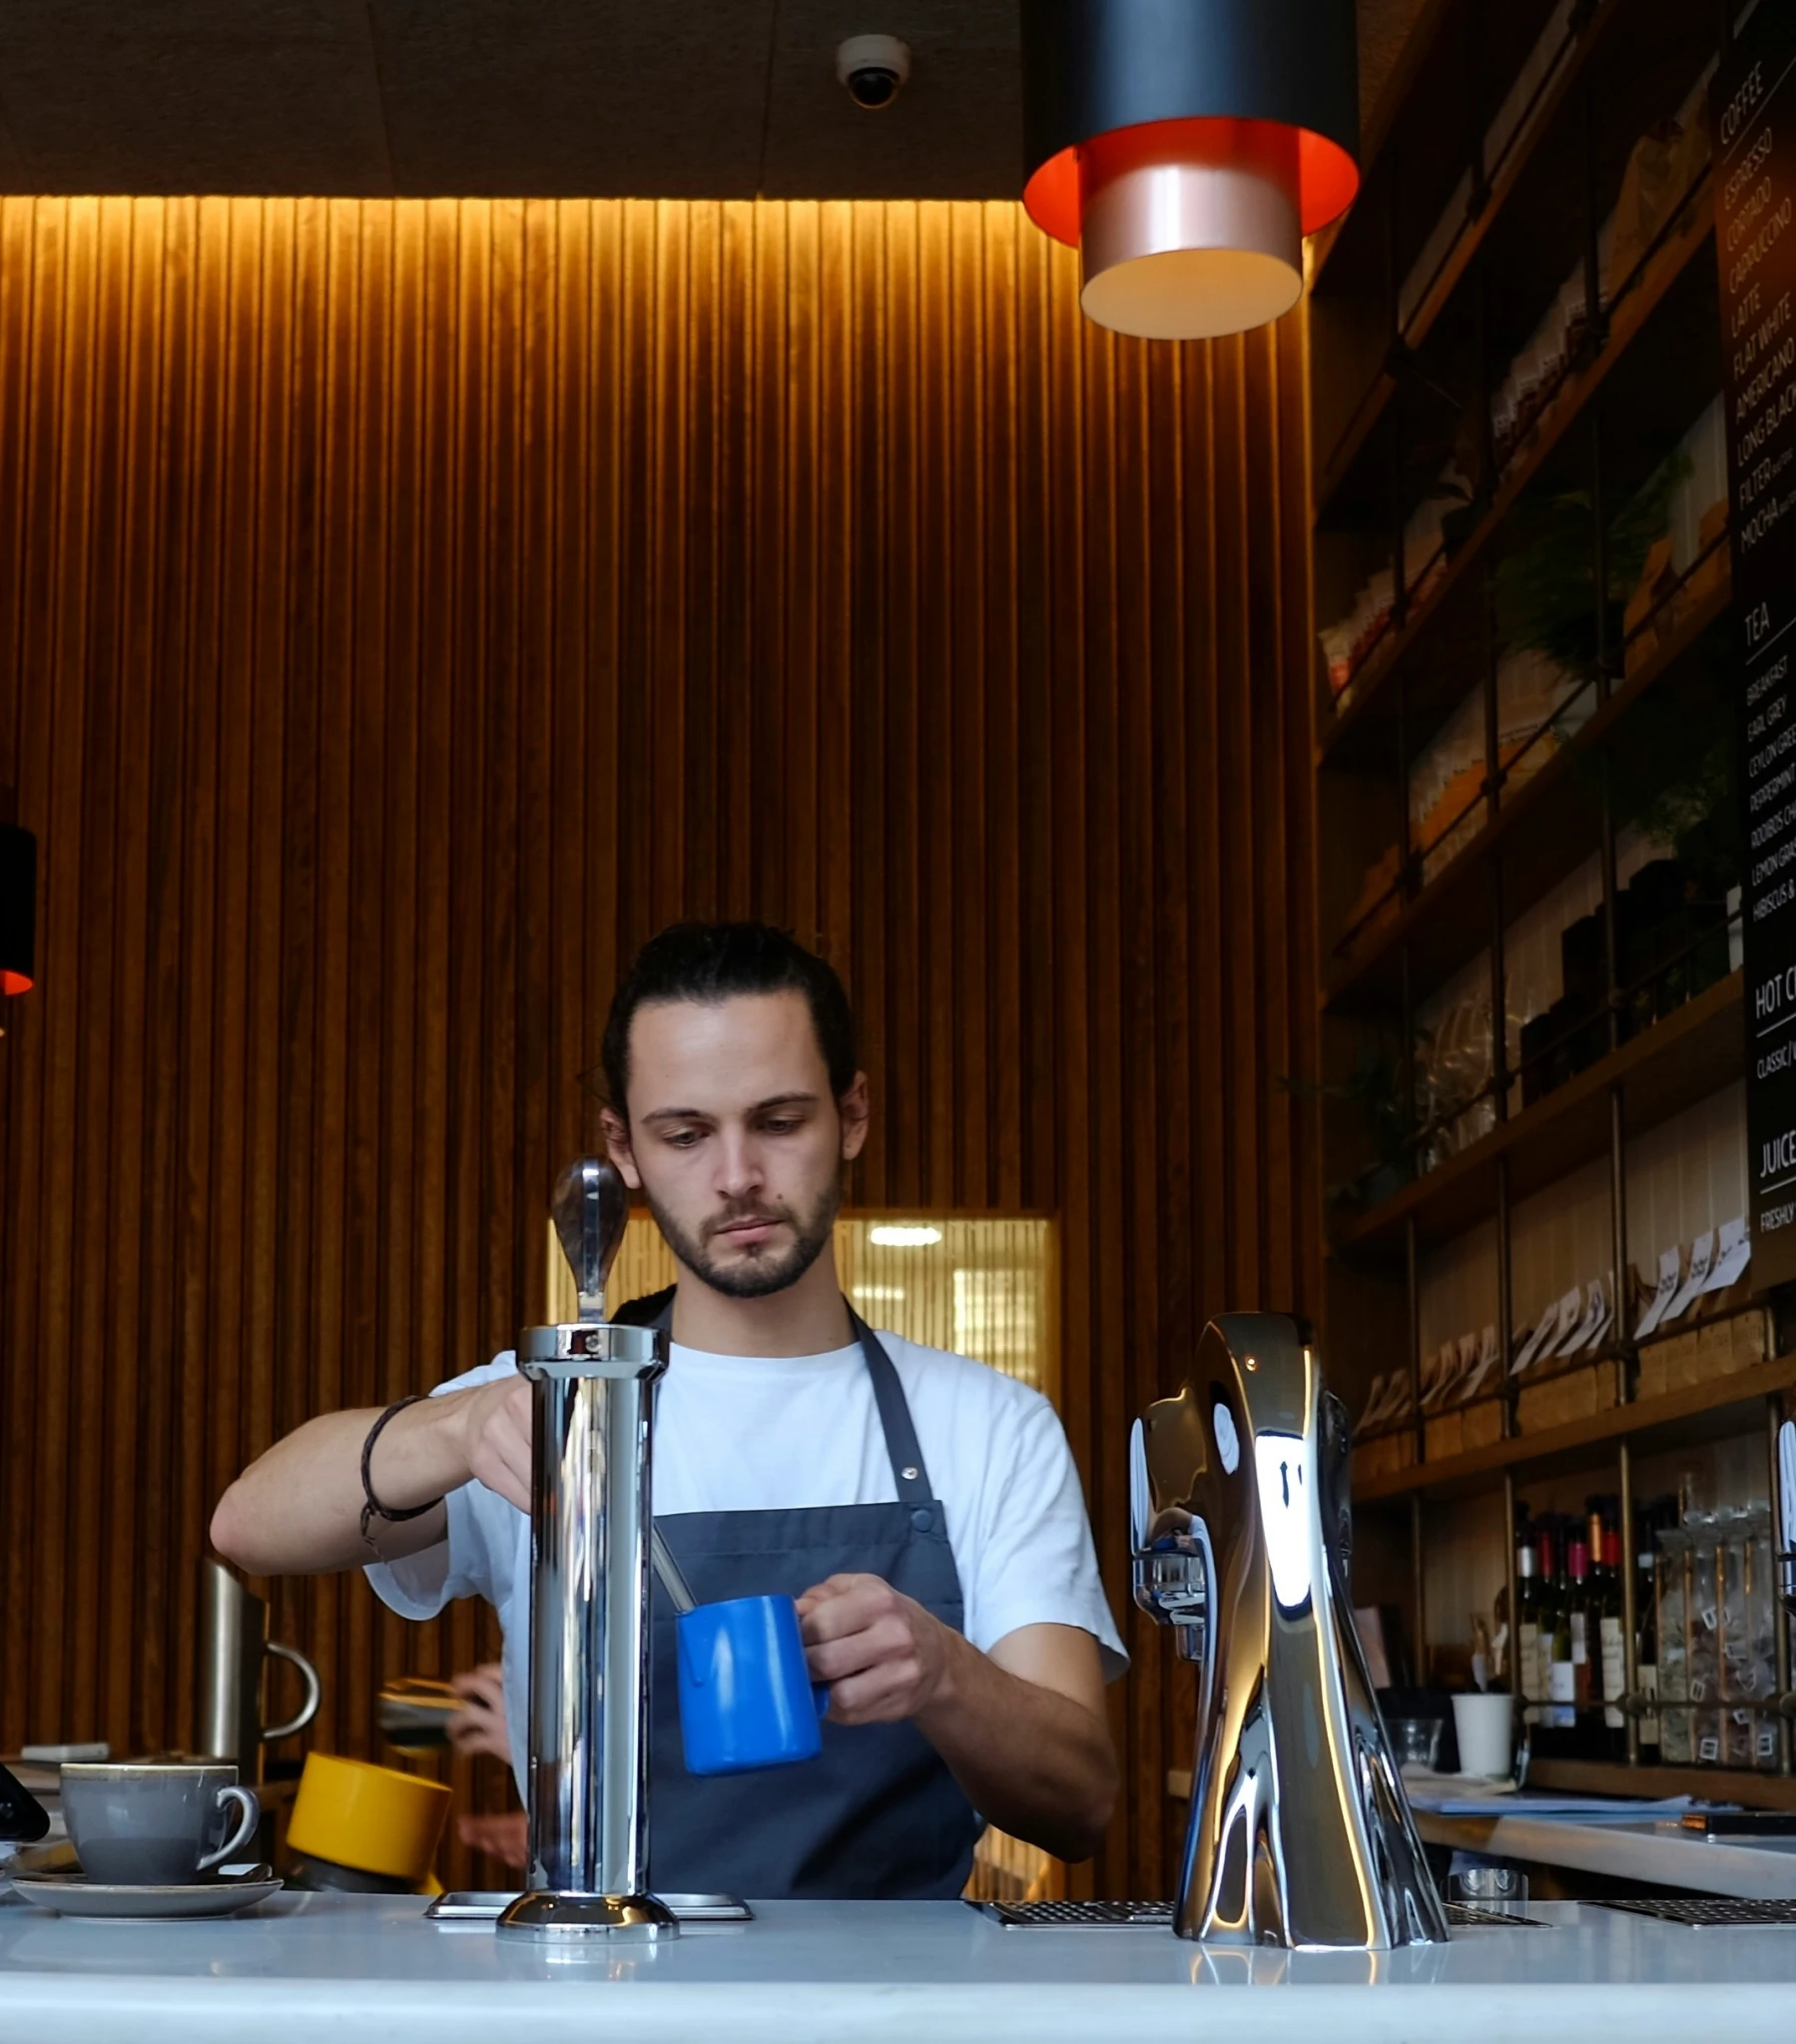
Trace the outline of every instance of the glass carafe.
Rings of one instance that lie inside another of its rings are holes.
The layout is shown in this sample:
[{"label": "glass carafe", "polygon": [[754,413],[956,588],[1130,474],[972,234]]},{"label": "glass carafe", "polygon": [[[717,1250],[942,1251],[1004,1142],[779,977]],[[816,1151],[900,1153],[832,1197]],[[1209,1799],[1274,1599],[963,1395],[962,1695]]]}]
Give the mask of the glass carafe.
[{"label": "glass carafe", "polygon": [[1658,1690],[1661,1701],[1661,1758],[1664,1764],[1688,1764],[1692,1757],[1691,1712],[1682,1706],[1688,1700],[1687,1576],[1690,1557],[1690,1537],[1679,1528],[1660,1528],[1657,1533]]}]

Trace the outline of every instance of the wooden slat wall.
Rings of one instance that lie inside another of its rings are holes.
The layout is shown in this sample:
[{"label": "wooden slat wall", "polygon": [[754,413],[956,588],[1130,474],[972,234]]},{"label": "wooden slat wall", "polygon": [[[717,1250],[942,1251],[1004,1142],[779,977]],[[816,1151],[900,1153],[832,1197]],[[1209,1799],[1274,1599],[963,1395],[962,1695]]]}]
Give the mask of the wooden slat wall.
[{"label": "wooden slat wall", "polygon": [[[1319,1287],[1314,1119],[1277,1082],[1314,1065],[1303,326],[1184,349],[1116,341],[1080,320],[1074,264],[1005,205],[6,200],[0,201],[0,773],[43,842],[41,980],[0,1044],[0,1740],[97,1735],[140,1749],[190,1737],[197,1561],[216,1494],[269,1438],[324,1406],[385,1400],[485,1358],[539,1305],[542,1212],[555,1167],[598,1132],[581,1085],[620,961],[673,916],[765,914],[824,944],[858,996],[880,1115],[850,1196],[858,1206],[1058,1210],[1063,1231],[1064,1402],[1118,1612],[1126,1605],[1126,1429],[1213,1309],[1310,1303]],[[372,1695],[382,1673],[448,1671],[491,1649],[484,1614],[408,1630],[353,1578],[275,1586],[277,1631],[316,1654],[327,1681],[320,1743],[373,1755]],[[1185,1690],[1136,1625],[1137,1672],[1114,1702],[1130,1782],[1099,1890],[1167,1890],[1165,1766],[1184,1763]]]}]

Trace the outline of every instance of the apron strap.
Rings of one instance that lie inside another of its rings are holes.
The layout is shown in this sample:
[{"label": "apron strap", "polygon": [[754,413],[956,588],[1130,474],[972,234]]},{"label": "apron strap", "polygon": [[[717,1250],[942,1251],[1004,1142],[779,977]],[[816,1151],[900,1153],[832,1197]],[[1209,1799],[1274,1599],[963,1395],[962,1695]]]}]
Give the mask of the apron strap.
[{"label": "apron strap", "polygon": [[[849,1304],[849,1317],[868,1369],[899,1503],[932,1522],[934,1498],[910,1411],[897,1369],[876,1333]],[[626,1324],[646,1325],[671,1334],[675,1287],[623,1307],[615,1317]]]},{"label": "apron strap", "polygon": [[914,1512],[927,1511],[933,1506],[933,1496],[910,1411],[897,1369],[876,1333],[850,1305],[849,1314],[870,1375],[899,1502]]},{"label": "apron strap", "polygon": [[676,1287],[671,1286],[628,1302],[607,1316],[615,1323],[670,1332],[672,1308]]}]

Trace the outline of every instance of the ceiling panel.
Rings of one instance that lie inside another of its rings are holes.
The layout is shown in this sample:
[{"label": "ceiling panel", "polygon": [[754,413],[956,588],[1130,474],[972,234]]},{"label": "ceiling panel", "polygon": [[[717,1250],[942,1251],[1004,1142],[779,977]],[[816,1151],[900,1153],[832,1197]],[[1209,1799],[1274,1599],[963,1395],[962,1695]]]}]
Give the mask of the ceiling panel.
[{"label": "ceiling panel", "polygon": [[776,0],[370,0],[397,188],[415,194],[574,196],[754,197],[757,191]]},{"label": "ceiling panel", "polygon": [[392,190],[369,20],[360,0],[0,0],[0,121],[13,145],[13,162],[0,164],[10,188],[55,192],[115,191],[351,194]]},{"label": "ceiling panel", "polygon": [[[1012,197],[1020,187],[1019,0],[0,0],[0,189],[44,191],[719,197]],[[895,33],[913,48],[913,79],[888,110],[858,110],[834,77],[834,50],[847,34]],[[1425,0],[1361,0],[1364,97],[1370,98]]]}]

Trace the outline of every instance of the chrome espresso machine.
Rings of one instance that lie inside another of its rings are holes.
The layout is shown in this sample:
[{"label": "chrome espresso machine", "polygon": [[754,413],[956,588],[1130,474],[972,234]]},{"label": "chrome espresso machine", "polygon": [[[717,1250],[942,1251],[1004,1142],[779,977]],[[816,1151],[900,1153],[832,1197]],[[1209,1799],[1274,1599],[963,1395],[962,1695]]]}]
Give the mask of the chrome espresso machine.
[{"label": "chrome espresso machine", "polygon": [[1134,1429],[1130,1460],[1134,1594],[1138,1605],[1172,1630],[1179,1659],[1194,1666],[1200,1701],[1191,1810],[1174,1919],[1179,1935],[1204,1942],[1382,1948],[1447,1940],[1447,1924],[1383,1724],[1354,1621],[1350,1591],[1349,1426],[1345,1407],[1326,1390],[1317,1351],[1295,1321],[1277,1315],[1223,1315],[1206,1326],[1182,1389],[1150,1407]]}]

